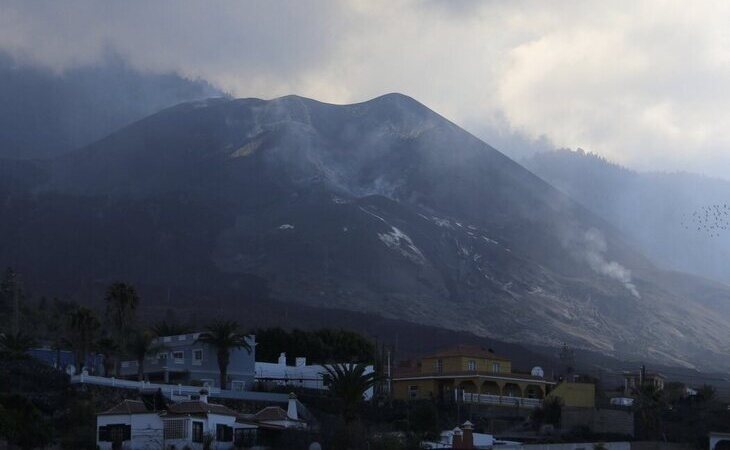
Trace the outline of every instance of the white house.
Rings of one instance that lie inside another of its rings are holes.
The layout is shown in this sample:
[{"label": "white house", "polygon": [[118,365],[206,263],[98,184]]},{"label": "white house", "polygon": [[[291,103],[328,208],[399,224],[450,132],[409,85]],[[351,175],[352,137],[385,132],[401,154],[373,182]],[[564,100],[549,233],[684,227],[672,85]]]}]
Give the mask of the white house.
[{"label": "white house", "polygon": [[97,444],[100,450],[109,450],[121,448],[140,449],[146,449],[161,448],[160,444],[163,443],[163,423],[158,412],[148,410],[143,402],[134,400],[125,400],[110,409],[97,415]]},{"label": "white house", "polygon": [[[285,353],[281,353],[277,363],[255,362],[255,380],[261,382],[269,382],[284,386],[290,386],[310,389],[327,390],[322,375],[327,372],[324,365],[307,365],[306,357],[299,357],[295,358],[295,365],[291,366],[287,365]],[[366,400],[370,399],[373,394],[372,386],[364,395]],[[372,365],[366,367],[365,373],[371,373],[375,370]]]},{"label": "white house", "polygon": [[243,415],[239,416],[239,423],[251,423],[255,424],[261,428],[270,430],[295,429],[307,429],[307,424],[304,420],[300,420],[297,408],[297,397],[292,393],[289,397],[288,405],[286,411],[277,406],[270,406],[265,408],[253,415]]},{"label": "white house", "polygon": [[249,446],[255,442],[257,426],[253,423],[237,423],[238,413],[223,405],[208,403],[206,395],[202,393],[199,400],[186,401],[171,405],[161,417],[164,427],[164,438],[165,448],[170,448],[181,449],[187,446],[193,450],[202,450],[204,441],[208,439],[213,440],[216,445],[212,448],[233,448],[235,442],[240,442],[244,445]]},{"label": "white house", "polygon": [[126,400],[109,410],[97,415],[97,444],[100,450],[122,450],[183,449],[202,450],[204,441],[209,438],[215,444],[213,448],[224,449],[234,448],[234,441],[249,446],[255,442],[257,425],[253,423],[237,423],[238,413],[222,405],[208,403],[206,392],[202,391],[199,400],[185,401],[169,406],[166,411],[149,411],[142,401]]},{"label": "white house", "polygon": [[254,414],[241,414],[223,405],[208,402],[207,391],[202,390],[198,399],[184,401],[170,405],[163,411],[150,411],[142,401],[132,400],[125,400],[109,410],[97,415],[97,444],[100,450],[180,450],[185,449],[202,450],[205,442],[211,442],[215,450],[232,449],[236,447],[251,447],[257,444],[260,429],[265,431],[267,436],[289,429],[307,429],[308,423],[299,418],[296,395],[290,395],[286,411],[277,406],[269,406]]}]

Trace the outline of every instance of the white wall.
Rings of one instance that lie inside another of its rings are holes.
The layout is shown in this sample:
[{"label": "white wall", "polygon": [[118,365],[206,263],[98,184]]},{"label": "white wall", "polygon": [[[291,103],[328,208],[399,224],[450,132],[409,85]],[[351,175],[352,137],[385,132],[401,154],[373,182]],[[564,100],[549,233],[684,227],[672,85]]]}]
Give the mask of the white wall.
[{"label": "white wall", "polygon": [[[113,424],[120,424],[131,425],[131,432],[132,442],[125,441],[126,448],[134,450],[153,450],[160,449],[163,441],[163,424],[158,414],[154,413],[147,414],[115,415],[103,415],[97,416],[97,440],[98,438],[98,427]],[[112,442],[97,442],[99,446],[100,450],[111,450]]]},{"label": "white wall", "polygon": [[[261,362],[256,362],[255,366],[256,380],[274,379],[273,382],[283,385],[287,385],[311,389],[328,389],[324,385],[322,374],[326,372],[324,366],[320,365],[289,366],[284,364]],[[365,394],[365,399],[368,400],[373,396],[373,388],[370,388]],[[375,370],[372,365],[366,367],[365,373],[371,373]]]}]

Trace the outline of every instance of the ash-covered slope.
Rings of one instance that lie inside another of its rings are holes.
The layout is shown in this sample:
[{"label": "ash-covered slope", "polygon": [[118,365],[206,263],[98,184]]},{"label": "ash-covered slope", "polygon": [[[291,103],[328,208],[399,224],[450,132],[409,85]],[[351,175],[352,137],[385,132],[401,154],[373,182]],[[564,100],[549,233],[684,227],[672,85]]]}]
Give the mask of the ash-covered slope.
[{"label": "ash-covered slope", "polygon": [[[730,283],[730,272],[726,263],[730,257],[730,217],[727,210],[730,206],[730,181],[689,173],[636,172],[616,165],[596,155],[582,151],[559,150],[537,154],[522,162],[526,167],[585,206],[594,213],[608,221],[639,243],[643,252],[663,267],[711,278]],[[716,207],[720,216],[705,220],[705,215]]]},{"label": "ash-covered slope", "polygon": [[616,231],[516,163],[411,98],[392,93],[361,104],[337,106],[293,96],[267,101],[255,99],[220,100],[183,104],[147,118],[92,145],[48,164],[32,189],[16,188],[3,208],[13,217],[22,217],[0,232],[7,244],[0,252],[0,261],[18,262],[49,280],[102,280],[122,278],[149,284],[182,286],[212,283],[234,291],[264,285],[275,299],[363,311],[507,339],[555,345],[564,341],[618,355],[645,356],[671,363],[701,364],[713,355],[730,362],[728,315],[722,312],[728,290],[715,290],[711,306],[664,288],[658,271]]}]

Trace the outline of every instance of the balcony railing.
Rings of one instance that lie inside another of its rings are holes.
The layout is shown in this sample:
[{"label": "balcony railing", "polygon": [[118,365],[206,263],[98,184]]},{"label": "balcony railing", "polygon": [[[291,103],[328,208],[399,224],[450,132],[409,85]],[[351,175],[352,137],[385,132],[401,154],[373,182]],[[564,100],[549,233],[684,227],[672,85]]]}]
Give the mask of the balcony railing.
[{"label": "balcony railing", "polygon": [[534,409],[542,406],[542,399],[515,397],[470,393],[464,392],[462,398],[465,403],[473,403],[495,405],[521,407]]}]

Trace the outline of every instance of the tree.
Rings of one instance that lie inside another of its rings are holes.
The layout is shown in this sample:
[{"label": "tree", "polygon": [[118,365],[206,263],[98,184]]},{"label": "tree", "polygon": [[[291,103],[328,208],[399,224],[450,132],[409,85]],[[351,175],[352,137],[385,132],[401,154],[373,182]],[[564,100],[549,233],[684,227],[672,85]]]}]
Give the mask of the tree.
[{"label": "tree", "polygon": [[163,346],[156,344],[155,336],[151,331],[143,330],[133,334],[129,342],[128,350],[132,356],[136,359],[138,366],[138,378],[141,382],[144,378],[144,362],[147,356],[155,354]]},{"label": "tree", "polygon": [[35,339],[31,336],[21,331],[16,333],[10,333],[0,334],[0,349],[11,353],[22,354],[26,352],[37,345]]},{"label": "tree", "polygon": [[23,295],[21,286],[17,274],[12,268],[8,267],[5,272],[2,281],[0,281],[0,306],[3,306],[8,303],[12,305],[11,308],[13,313],[12,318],[12,331],[14,335],[20,332],[20,308],[21,298]]},{"label": "tree", "polygon": [[535,425],[539,428],[542,424],[549,424],[556,427],[560,426],[563,403],[562,399],[559,397],[548,397],[543,402],[541,406],[533,411],[530,416]]},{"label": "tree", "polygon": [[575,369],[575,355],[573,349],[564,342],[559,353],[559,357],[566,381],[572,381],[570,379]]},{"label": "tree", "polygon": [[12,394],[0,396],[0,435],[6,438],[9,443],[16,445],[24,450],[29,450],[40,447],[44,447],[51,443],[51,426],[35,405],[22,395]]},{"label": "tree", "polygon": [[106,309],[106,315],[111,327],[112,334],[120,349],[126,349],[128,346],[128,339],[133,327],[135,319],[135,313],[139,303],[139,298],[133,286],[122,282],[115,282],[108,287],[105,295]]},{"label": "tree", "polygon": [[661,416],[666,404],[662,396],[662,392],[652,384],[647,383],[639,387],[634,403],[635,414],[638,419],[641,429],[642,438],[647,438],[651,439],[658,438],[661,433],[661,425],[662,423]]},{"label": "tree", "polygon": [[158,337],[179,335],[186,334],[191,332],[191,328],[187,325],[170,322],[164,320],[159,322],[158,322],[151,327],[152,332]]},{"label": "tree", "polygon": [[703,384],[697,391],[697,395],[700,400],[704,402],[709,402],[715,399],[716,393],[716,389],[712,386],[707,384]]},{"label": "tree", "polygon": [[235,349],[244,349],[250,353],[252,349],[246,338],[245,334],[241,333],[238,324],[233,321],[218,321],[206,327],[206,331],[199,336],[198,341],[204,343],[208,344],[215,348],[217,352],[217,358],[220,375],[220,388],[225,389],[227,385],[227,370],[230,360],[230,352]]},{"label": "tree", "polygon": [[378,382],[378,377],[374,372],[366,373],[367,365],[363,363],[356,364],[336,364],[324,366],[326,372],[322,374],[325,385],[327,385],[331,394],[337,398],[342,402],[343,416],[346,423],[352,422],[356,415],[357,405],[361,402],[366,391]]},{"label": "tree", "polygon": [[77,368],[76,366],[77,373],[80,373],[82,366],[86,362],[86,357],[91,350],[100,327],[100,322],[91,309],[79,306],[72,312],[68,315],[66,327],[67,333],[67,338],[74,352]]},{"label": "tree", "polygon": [[115,340],[108,337],[103,337],[97,341],[95,347],[97,352],[103,356],[103,362],[104,376],[107,377],[111,374],[114,363],[114,358],[118,353],[120,349]]}]

